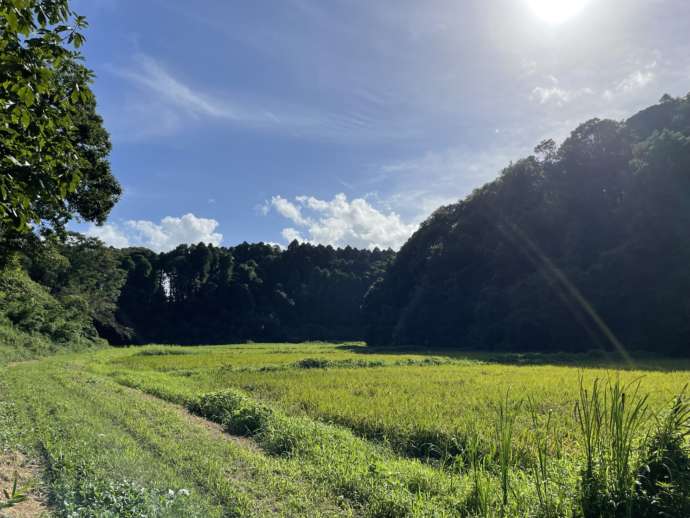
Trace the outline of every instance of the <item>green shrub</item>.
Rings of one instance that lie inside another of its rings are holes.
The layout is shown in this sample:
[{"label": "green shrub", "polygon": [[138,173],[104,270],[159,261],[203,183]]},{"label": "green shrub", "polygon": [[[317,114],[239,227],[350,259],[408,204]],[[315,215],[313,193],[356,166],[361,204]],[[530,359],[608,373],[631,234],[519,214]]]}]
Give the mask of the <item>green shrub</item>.
[{"label": "green shrub", "polygon": [[250,436],[255,434],[266,426],[268,418],[272,415],[271,408],[255,401],[239,390],[232,389],[220,392],[205,394],[189,403],[188,407],[190,411],[205,418],[223,425],[229,433]]},{"label": "green shrub", "polygon": [[25,272],[17,268],[8,267],[0,271],[0,361],[22,359],[49,354],[62,350],[80,350],[93,346],[99,346],[105,343],[97,334],[85,309],[85,301],[79,296],[65,297],[63,301],[58,301],[42,286],[31,280]]},{"label": "green shrub", "polygon": [[657,428],[647,441],[638,476],[638,508],[635,515],[641,518],[650,518],[659,516],[680,518],[690,516],[690,449],[685,440],[690,434],[690,402],[681,395],[675,399],[671,408],[659,422]]},{"label": "green shrub", "polygon": [[305,358],[300,360],[295,363],[295,367],[300,368],[306,369],[315,368],[325,368],[330,366],[331,361],[321,358]]},{"label": "green shrub", "polygon": [[194,351],[188,350],[176,349],[157,348],[153,349],[147,349],[137,352],[134,356],[166,356],[185,355],[194,354]]},{"label": "green shrub", "polygon": [[690,515],[690,452],[686,440],[690,433],[690,403],[681,395],[676,398],[671,408],[659,422],[640,449],[636,442],[647,414],[647,397],[638,395],[639,383],[624,386],[618,382],[610,383],[603,391],[596,381],[591,393],[582,387],[576,413],[580,426],[585,460],[580,489],[582,512],[586,518],[602,517],[649,518],[655,517],[684,518]]}]

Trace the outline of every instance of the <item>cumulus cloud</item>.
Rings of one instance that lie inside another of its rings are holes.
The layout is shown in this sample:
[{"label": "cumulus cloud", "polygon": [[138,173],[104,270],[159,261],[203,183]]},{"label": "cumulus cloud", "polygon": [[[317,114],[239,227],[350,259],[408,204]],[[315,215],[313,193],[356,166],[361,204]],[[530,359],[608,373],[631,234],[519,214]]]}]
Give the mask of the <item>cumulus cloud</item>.
[{"label": "cumulus cloud", "polygon": [[323,200],[310,196],[298,196],[291,201],[281,196],[273,196],[268,206],[278,214],[291,221],[295,225],[282,229],[282,236],[288,242],[295,240],[341,247],[348,245],[359,248],[389,248],[398,249],[417,228],[417,224],[407,224],[402,221],[399,215],[391,211],[385,213],[378,210],[362,197],[349,201],[345,194],[339,193],[331,200]]},{"label": "cumulus cloud", "polygon": [[302,215],[301,208],[290,202],[286,199],[280,196],[273,196],[271,202],[271,206],[282,216],[290,220],[296,224],[302,226],[308,225],[309,223]]},{"label": "cumulus cloud", "polygon": [[114,225],[110,224],[106,224],[102,226],[97,226],[92,224],[85,234],[99,239],[109,245],[118,248],[125,248],[130,246],[130,242],[128,237],[121,229]]},{"label": "cumulus cloud", "polygon": [[86,234],[100,239],[109,245],[120,248],[130,246],[143,246],[159,252],[170,250],[183,243],[193,244],[202,242],[219,246],[224,236],[216,231],[219,224],[216,220],[198,217],[193,214],[189,213],[179,217],[165,217],[158,223],[147,220],[129,220],[122,223],[107,224],[100,227],[93,225],[87,230]]}]

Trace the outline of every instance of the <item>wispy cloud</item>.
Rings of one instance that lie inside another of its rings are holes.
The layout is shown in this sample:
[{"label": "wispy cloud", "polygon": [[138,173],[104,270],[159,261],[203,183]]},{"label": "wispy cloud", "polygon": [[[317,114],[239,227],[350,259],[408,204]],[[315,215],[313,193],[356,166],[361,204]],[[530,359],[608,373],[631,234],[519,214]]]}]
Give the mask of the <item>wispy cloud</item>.
[{"label": "wispy cloud", "polygon": [[194,118],[208,117],[227,120],[233,122],[254,125],[279,125],[283,119],[274,113],[258,104],[253,105],[245,101],[234,101],[225,96],[214,95],[205,91],[201,86],[188,83],[176,77],[158,61],[146,54],[140,53],[134,56],[133,62],[127,67],[112,68],[113,72],[138,87],[153,98],[158,103],[162,103],[171,108],[177,110],[178,114],[190,116]]},{"label": "wispy cloud", "polygon": [[603,96],[606,100],[611,100],[618,96],[622,95],[631,94],[643,89],[656,80],[656,70],[657,65],[655,61],[642,68],[633,71],[618,83],[615,87],[605,90]]},{"label": "wispy cloud", "polygon": [[222,103],[209,97],[202,93],[196,92],[191,88],[174,77],[152,58],[144,54],[140,54],[135,57],[136,68],[122,69],[118,71],[121,76],[149,90],[172,105],[186,111],[193,116],[204,115],[233,119],[238,119],[233,108],[226,103]]},{"label": "wispy cloud", "polygon": [[393,188],[380,202],[385,206],[409,216],[412,221],[420,221],[441,205],[456,202],[468,195],[473,189],[495,178],[510,161],[525,155],[530,150],[512,145],[496,145],[490,149],[475,151],[459,147],[454,147],[439,151],[431,150],[421,155],[383,164],[379,167],[378,181],[383,184],[392,184]]},{"label": "wispy cloud", "polygon": [[530,100],[539,102],[541,104],[553,104],[557,106],[562,106],[583,96],[595,93],[590,87],[568,89],[561,86],[558,79],[553,76],[549,76],[550,85],[546,86],[538,86],[533,89],[530,96]]},{"label": "wispy cloud", "polygon": [[[362,90],[355,93],[356,103],[346,109],[336,110],[303,106],[285,99],[279,100],[259,96],[233,93],[229,87],[221,92],[211,92],[203,85],[178,77],[159,61],[144,53],[138,53],[127,66],[109,67],[109,71],[135,87],[133,92],[129,93],[124,111],[126,128],[115,135],[127,140],[170,135],[202,120],[213,120],[252,130],[275,132],[298,138],[340,139],[403,138],[409,137],[412,133],[409,128],[387,128],[381,114],[382,97],[370,91]],[[117,118],[118,114],[114,113],[110,116]]]}]

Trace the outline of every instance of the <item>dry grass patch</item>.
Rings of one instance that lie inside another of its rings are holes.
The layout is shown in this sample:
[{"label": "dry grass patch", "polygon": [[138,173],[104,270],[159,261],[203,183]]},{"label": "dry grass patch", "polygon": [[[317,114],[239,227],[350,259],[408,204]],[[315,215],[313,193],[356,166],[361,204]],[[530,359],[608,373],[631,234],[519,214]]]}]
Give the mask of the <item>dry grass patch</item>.
[{"label": "dry grass patch", "polygon": [[[42,468],[38,462],[19,452],[13,451],[7,451],[0,454],[0,494],[0,516],[10,518],[29,518],[49,516],[50,512],[47,503],[47,496],[43,491],[40,479]],[[6,501],[4,490],[11,496],[16,479],[17,493],[26,496],[24,500],[8,508],[2,508],[2,504]]]}]

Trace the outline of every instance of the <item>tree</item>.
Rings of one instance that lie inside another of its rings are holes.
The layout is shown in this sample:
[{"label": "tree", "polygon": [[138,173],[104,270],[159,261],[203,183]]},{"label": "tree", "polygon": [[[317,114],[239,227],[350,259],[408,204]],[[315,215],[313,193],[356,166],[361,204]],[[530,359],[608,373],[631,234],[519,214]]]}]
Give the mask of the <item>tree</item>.
[{"label": "tree", "polygon": [[578,126],[557,150],[554,142],[546,139],[535,150],[536,155],[509,165],[497,179],[472,193],[465,200],[435,212],[400,250],[392,264],[367,293],[363,307],[368,342],[383,345],[419,345],[512,350],[580,351],[597,348],[640,350],[688,355],[690,340],[690,244],[690,95],[682,98],[666,98],[623,122],[594,119]]},{"label": "tree", "polygon": [[66,240],[59,239],[53,236],[43,240],[33,239],[31,249],[26,251],[25,266],[32,279],[47,287],[53,296],[64,303],[79,299],[84,308],[84,312],[100,331],[106,328],[117,329],[121,327],[116,321],[115,316],[119,296],[126,279],[126,270],[120,266],[121,261],[116,250],[106,247],[100,240],[75,233],[69,233]]},{"label": "tree", "polygon": [[89,86],[93,78],[92,72],[82,65],[78,49],[85,39],[80,31],[87,26],[86,20],[71,9],[67,0],[0,0],[0,146],[0,255],[15,247],[22,235],[29,233],[32,225],[50,226],[62,233],[67,221],[76,214],[87,220],[102,223],[121,193],[120,185],[111,174],[107,158],[110,148],[109,137],[95,111],[95,101]]}]

